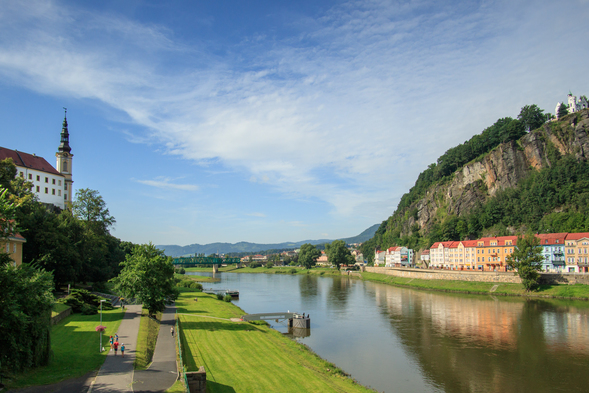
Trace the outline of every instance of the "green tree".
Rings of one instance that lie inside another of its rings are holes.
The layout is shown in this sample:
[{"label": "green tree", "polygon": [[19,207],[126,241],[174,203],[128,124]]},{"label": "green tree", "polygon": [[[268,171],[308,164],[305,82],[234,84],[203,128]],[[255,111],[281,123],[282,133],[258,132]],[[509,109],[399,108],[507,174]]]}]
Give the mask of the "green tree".
[{"label": "green tree", "polygon": [[518,116],[518,120],[523,123],[524,127],[530,131],[538,128],[542,126],[545,122],[547,118],[542,109],[540,109],[537,105],[533,104],[534,105],[526,105],[521,108],[521,112]]},{"label": "green tree", "polygon": [[351,253],[346,246],[345,242],[342,240],[335,240],[330,244],[326,244],[326,252],[328,256],[328,260],[338,268],[339,270],[341,265],[354,265],[355,261],[354,257]]},{"label": "green tree", "polygon": [[560,119],[564,116],[565,116],[569,113],[567,105],[565,103],[561,103],[560,107],[559,107],[557,115],[558,119]]},{"label": "green tree", "polygon": [[102,229],[103,231],[108,232],[108,229],[116,223],[115,217],[111,216],[105,202],[97,190],[83,189],[77,191],[72,207],[72,211],[75,217],[96,228]]},{"label": "green tree", "polygon": [[111,280],[115,285],[115,290],[128,298],[137,298],[149,312],[151,316],[157,312],[164,311],[166,302],[177,298],[178,293],[175,287],[174,274],[174,269],[171,258],[164,255],[163,251],[159,250],[152,243],[135,246],[131,254],[126,257],[125,261],[120,264],[123,268],[118,276]]},{"label": "green tree", "polygon": [[517,270],[516,274],[520,276],[523,285],[528,292],[537,288],[540,276],[539,271],[541,270],[543,258],[539,239],[532,234],[528,234],[523,237],[519,237],[513,253],[506,258],[506,262],[509,267]]},{"label": "green tree", "polygon": [[39,270],[25,264],[15,267],[10,264],[1,264],[0,270],[0,333],[0,373],[9,372],[17,372],[27,368],[46,365],[49,359],[50,351],[50,327],[51,308],[54,300],[52,292],[53,288],[53,283],[51,274],[43,270]]},{"label": "green tree", "polygon": [[311,269],[315,264],[317,260],[321,255],[321,252],[313,244],[305,243],[300,247],[300,251],[298,257],[298,262],[307,269]]}]

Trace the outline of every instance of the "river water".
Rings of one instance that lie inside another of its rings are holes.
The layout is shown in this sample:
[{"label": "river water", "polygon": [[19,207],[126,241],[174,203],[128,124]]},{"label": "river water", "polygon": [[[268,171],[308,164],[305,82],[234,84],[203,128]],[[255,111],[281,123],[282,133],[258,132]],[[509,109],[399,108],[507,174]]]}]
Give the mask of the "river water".
[{"label": "river water", "polygon": [[[588,301],[528,300],[520,298],[453,294],[406,289],[344,277],[322,277],[309,275],[246,274],[219,273],[220,283],[204,283],[205,288],[240,289],[240,299],[233,302],[247,313],[282,312],[291,311],[311,314],[311,329],[296,339],[349,374],[360,383],[384,392],[589,392],[589,312]],[[269,321],[277,330],[287,333],[288,329],[280,323]],[[193,274],[212,275],[200,272]]]}]

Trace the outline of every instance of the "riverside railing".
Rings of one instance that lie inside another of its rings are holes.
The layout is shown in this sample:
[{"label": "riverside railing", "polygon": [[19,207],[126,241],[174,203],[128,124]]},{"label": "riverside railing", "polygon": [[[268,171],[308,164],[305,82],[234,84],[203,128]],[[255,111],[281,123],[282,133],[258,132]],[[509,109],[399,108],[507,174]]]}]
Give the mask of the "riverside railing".
[{"label": "riverside railing", "polygon": [[185,392],[189,393],[189,387],[183,360],[182,348],[180,339],[181,331],[181,325],[179,321],[178,315],[176,315],[176,332],[177,344],[180,362],[180,369],[184,380]]}]

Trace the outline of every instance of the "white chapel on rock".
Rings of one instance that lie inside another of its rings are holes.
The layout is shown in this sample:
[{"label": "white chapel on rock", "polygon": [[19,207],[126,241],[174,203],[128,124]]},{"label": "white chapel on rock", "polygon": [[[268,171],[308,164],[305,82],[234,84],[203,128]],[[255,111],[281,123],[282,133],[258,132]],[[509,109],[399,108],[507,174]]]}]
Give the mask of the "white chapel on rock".
[{"label": "white chapel on rock", "polygon": [[72,160],[73,156],[69,143],[69,136],[67,118],[65,115],[61,133],[61,141],[56,154],[57,161],[56,168],[52,166],[42,157],[36,155],[0,147],[0,160],[11,158],[17,168],[17,172],[16,176],[25,179],[32,184],[32,190],[38,198],[40,202],[53,205],[63,210],[72,199]]}]

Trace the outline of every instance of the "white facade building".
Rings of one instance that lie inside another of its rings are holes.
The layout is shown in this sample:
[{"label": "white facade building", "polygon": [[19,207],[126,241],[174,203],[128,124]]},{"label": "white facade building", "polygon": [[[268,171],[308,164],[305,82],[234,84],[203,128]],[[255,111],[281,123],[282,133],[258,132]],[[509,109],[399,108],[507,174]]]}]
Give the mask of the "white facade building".
[{"label": "white facade building", "polygon": [[[576,96],[573,96],[570,91],[567,97],[567,109],[569,114],[574,113],[581,110],[589,108],[589,104],[588,100],[585,96],[581,96],[579,102]],[[555,109],[555,114],[558,118],[558,112],[562,102],[558,102]]]}]

